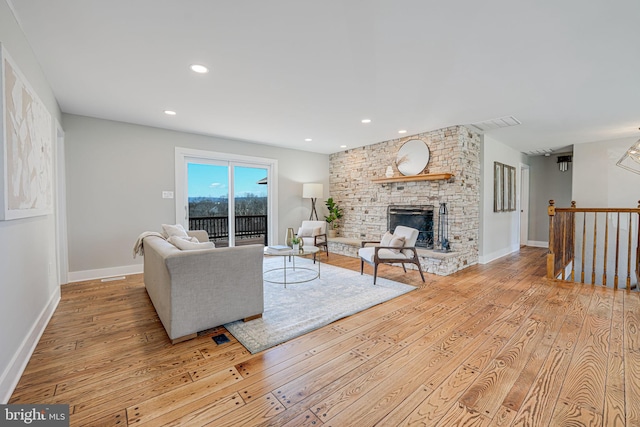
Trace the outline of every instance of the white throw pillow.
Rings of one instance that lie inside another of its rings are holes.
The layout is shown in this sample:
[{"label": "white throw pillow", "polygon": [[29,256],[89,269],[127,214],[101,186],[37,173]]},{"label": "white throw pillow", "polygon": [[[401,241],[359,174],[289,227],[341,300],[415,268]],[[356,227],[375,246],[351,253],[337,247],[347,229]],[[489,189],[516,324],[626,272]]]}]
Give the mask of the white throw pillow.
[{"label": "white throw pillow", "polygon": [[200,243],[194,238],[195,242],[193,241],[176,236],[171,236],[167,241],[175,246],[179,249],[183,250],[187,250],[208,249],[215,248],[214,242],[204,242]]},{"label": "white throw pillow", "polygon": [[189,237],[184,227],[180,224],[171,225],[167,224],[162,224],[162,234],[167,238],[174,236],[183,237]]},{"label": "white throw pillow", "polygon": [[[405,237],[403,236],[397,236],[393,235],[391,240],[389,246],[396,248],[401,248],[404,246],[405,242]],[[391,251],[397,254],[400,253],[400,249],[391,249]]]}]

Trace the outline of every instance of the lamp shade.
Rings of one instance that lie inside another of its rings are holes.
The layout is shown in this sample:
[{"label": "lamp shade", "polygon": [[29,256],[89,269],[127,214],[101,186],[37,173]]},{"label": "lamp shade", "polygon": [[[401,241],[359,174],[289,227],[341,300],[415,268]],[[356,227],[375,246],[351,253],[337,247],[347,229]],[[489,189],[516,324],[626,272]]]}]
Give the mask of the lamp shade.
[{"label": "lamp shade", "polygon": [[317,183],[303,183],[303,198],[310,198],[314,199],[323,197],[323,184]]}]

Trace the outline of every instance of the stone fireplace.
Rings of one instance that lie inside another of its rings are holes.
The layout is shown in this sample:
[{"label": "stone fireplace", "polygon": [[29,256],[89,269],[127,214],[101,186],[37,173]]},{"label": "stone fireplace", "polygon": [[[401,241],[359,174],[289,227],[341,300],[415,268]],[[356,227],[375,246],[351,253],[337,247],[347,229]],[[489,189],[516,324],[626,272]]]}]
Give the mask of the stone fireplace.
[{"label": "stone fireplace", "polygon": [[[450,253],[440,253],[424,248],[418,249],[423,270],[440,275],[448,275],[465,268],[478,262],[478,248],[480,197],[480,154],[481,136],[460,125],[348,150],[330,155],[330,195],[344,209],[344,216],[341,220],[339,232],[344,244],[330,245],[332,251],[356,257],[358,242],[364,240],[378,240],[390,227],[388,216],[389,206],[438,206],[443,202],[447,204],[449,216],[449,229]],[[384,178],[387,167],[391,166],[396,176],[400,176],[395,161],[399,149],[408,139],[420,139],[426,143],[430,151],[430,160],[423,174],[450,173],[454,175],[449,179],[385,182],[375,181]],[[433,209],[433,225],[438,224],[438,209]],[[437,236],[437,226],[431,231]]]}]

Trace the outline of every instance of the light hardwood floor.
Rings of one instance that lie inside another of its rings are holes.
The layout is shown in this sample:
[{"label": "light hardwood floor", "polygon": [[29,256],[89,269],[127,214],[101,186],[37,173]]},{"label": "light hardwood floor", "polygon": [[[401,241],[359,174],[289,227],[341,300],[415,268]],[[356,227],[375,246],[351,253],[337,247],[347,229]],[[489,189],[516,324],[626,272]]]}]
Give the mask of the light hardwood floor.
[{"label": "light hardwood floor", "polygon": [[[400,267],[381,267],[380,276],[419,286],[415,291],[253,356],[228,333],[231,342],[217,346],[210,336],[226,331],[222,328],[187,342],[171,345],[146,294],[141,275],[118,282],[102,283],[95,281],[62,286],[62,299],[12,397],[10,403],[70,403],[71,425],[106,426],[210,425],[215,426],[393,426],[408,425],[445,426],[546,426],[575,425],[640,426],[640,293],[566,284],[545,280],[545,249],[523,248],[518,252],[487,265],[475,265],[447,278],[427,274],[425,285],[414,270],[404,274]],[[331,254],[327,263],[358,270],[358,260]]]}]

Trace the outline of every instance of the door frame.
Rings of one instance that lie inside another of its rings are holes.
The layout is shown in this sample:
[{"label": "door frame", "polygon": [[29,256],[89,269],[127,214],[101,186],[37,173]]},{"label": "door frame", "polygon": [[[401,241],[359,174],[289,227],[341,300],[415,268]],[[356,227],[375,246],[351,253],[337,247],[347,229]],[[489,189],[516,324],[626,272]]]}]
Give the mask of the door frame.
[{"label": "door frame", "polygon": [[[188,159],[199,159],[205,162],[226,162],[231,167],[238,165],[253,167],[263,167],[267,170],[268,178],[267,182],[268,208],[267,216],[268,244],[274,244],[272,240],[274,236],[278,236],[278,213],[277,209],[278,191],[277,179],[278,173],[278,161],[274,159],[236,154],[193,149],[181,147],[175,147],[175,222],[183,225],[187,230],[188,224],[187,166]],[[230,183],[229,209],[233,208],[233,182]],[[233,238],[230,222],[230,244]]]},{"label": "door frame", "polygon": [[520,246],[528,245],[529,213],[529,193],[530,171],[530,166],[520,162],[520,193],[519,208],[520,236],[519,238]]},{"label": "door frame", "polygon": [[55,119],[56,133],[55,160],[55,169],[54,176],[56,192],[55,203],[55,224],[56,246],[57,276],[58,286],[68,283],[68,274],[69,270],[68,253],[67,220],[66,197],[65,139],[65,133],[60,123]]}]

